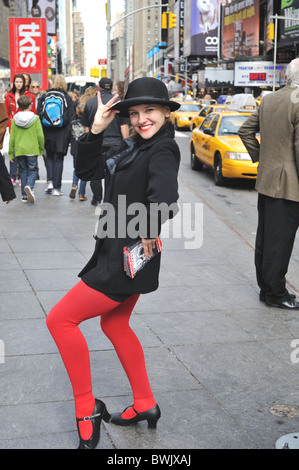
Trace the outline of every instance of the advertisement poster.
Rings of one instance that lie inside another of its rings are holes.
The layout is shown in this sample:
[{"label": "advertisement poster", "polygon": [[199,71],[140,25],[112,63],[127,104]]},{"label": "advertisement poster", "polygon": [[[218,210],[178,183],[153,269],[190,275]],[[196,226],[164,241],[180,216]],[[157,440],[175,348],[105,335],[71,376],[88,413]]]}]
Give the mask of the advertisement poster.
[{"label": "advertisement poster", "polygon": [[283,20],[279,21],[280,33],[280,40],[279,45],[285,45],[294,44],[294,41],[298,42],[299,36],[299,0],[281,0],[281,11],[280,15],[288,18],[294,18],[294,22],[292,19],[288,19],[284,21]]},{"label": "advertisement poster", "polygon": [[260,87],[268,86],[267,87],[273,86],[274,80],[276,86],[281,86],[285,85],[285,74],[287,65],[281,64],[276,65],[276,72],[274,75],[274,66],[273,62],[260,61],[256,62],[235,62],[234,67],[234,86],[251,87],[255,86]]},{"label": "advertisement poster", "polygon": [[47,22],[47,35],[56,35],[56,4],[55,0],[28,0],[28,7],[31,14],[33,18],[45,18]]},{"label": "advertisement poster", "polygon": [[23,18],[9,18],[10,59],[11,81],[16,73],[27,73],[36,77],[38,77],[43,89],[47,89],[48,66],[47,61],[47,40],[46,21],[45,19]]},{"label": "advertisement poster", "polygon": [[184,0],[180,0],[175,3],[174,13],[176,14],[179,23],[179,27],[174,29],[174,55],[175,61],[180,61],[179,66],[179,72],[184,71],[184,65],[182,62],[184,58]]},{"label": "advertisement poster", "polygon": [[184,15],[185,19],[184,38],[184,55],[187,56],[191,55],[196,56],[217,56],[218,50],[218,35],[219,13],[219,0],[185,0],[185,11]]},{"label": "advertisement poster", "polygon": [[241,57],[251,57],[259,55],[259,0],[235,0],[232,2],[223,6],[222,7],[222,44],[221,57],[224,59],[231,59]]}]

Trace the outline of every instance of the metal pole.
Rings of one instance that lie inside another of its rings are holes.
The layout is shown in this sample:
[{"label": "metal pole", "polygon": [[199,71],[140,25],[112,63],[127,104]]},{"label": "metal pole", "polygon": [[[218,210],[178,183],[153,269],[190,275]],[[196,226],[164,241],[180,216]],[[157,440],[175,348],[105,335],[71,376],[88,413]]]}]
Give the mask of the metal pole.
[{"label": "metal pole", "polygon": [[141,8],[133,11],[125,15],[121,18],[111,25],[111,0],[107,0],[107,27],[106,25],[107,33],[107,75],[110,79],[111,69],[111,30],[114,26],[128,17],[138,12],[152,8],[164,7],[168,7],[168,3],[166,4],[161,4],[149,5],[146,7]]},{"label": "metal pole", "polygon": [[276,14],[277,15],[271,15],[270,18],[275,20],[275,28],[274,47],[274,55],[273,59],[274,69],[274,76],[273,91],[275,91],[276,75],[276,64],[277,46],[277,21],[280,20],[290,20],[294,22],[293,24],[299,24],[299,23],[298,19],[296,22],[296,18],[285,16],[280,16]]},{"label": "metal pole", "polygon": [[275,21],[274,26],[275,24],[274,35],[274,55],[273,59],[274,71],[273,88],[273,92],[275,91],[276,83],[276,65],[277,47],[277,23],[278,19],[276,14],[275,17]]}]

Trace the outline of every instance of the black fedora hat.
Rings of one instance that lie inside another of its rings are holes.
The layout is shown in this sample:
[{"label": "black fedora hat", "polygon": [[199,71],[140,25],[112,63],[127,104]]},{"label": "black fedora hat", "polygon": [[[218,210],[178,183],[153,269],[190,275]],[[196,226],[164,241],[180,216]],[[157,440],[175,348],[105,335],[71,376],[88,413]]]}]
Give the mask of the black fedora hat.
[{"label": "black fedora hat", "polygon": [[111,107],[111,109],[116,109],[120,111],[120,116],[129,117],[129,109],[130,107],[142,104],[156,104],[168,106],[172,112],[173,111],[180,108],[180,104],[174,101],[169,100],[168,90],[165,84],[161,81],[152,77],[144,77],[133,80],[129,85],[127,91],[123,100],[118,102]]}]

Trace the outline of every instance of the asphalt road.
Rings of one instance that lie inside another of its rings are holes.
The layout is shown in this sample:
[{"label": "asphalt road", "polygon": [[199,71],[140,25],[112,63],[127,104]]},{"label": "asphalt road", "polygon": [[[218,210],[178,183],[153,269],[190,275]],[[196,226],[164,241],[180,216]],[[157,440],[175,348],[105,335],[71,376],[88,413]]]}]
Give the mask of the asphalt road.
[{"label": "asphalt road", "polygon": [[[247,180],[229,180],[226,185],[221,187],[215,185],[212,171],[206,168],[202,172],[192,171],[190,163],[190,153],[189,144],[191,136],[191,132],[187,131],[176,131],[176,139],[181,151],[181,155],[180,184],[185,186],[192,190],[195,196],[199,199],[224,221],[227,226],[231,229],[247,244],[251,247],[254,253],[255,238],[257,223],[257,193],[255,189],[255,182]],[[287,277],[290,287],[299,294],[299,233],[297,235]]]}]

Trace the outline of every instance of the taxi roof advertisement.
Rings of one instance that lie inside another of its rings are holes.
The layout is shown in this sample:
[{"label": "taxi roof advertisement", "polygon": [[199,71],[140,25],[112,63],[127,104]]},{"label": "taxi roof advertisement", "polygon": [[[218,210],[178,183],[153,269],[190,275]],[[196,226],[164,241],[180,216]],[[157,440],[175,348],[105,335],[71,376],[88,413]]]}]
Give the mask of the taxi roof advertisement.
[{"label": "taxi roof advertisement", "polygon": [[217,56],[218,48],[218,38],[219,10],[220,0],[185,0],[184,19],[184,57],[192,55],[199,56]]},{"label": "taxi roof advertisement", "polygon": [[281,0],[281,16],[285,16],[289,18],[297,19],[297,21],[293,21],[289,19],[284,21],[283,20],[279,22],[280,26],[280,40],[279,44],[284,45],[293,44],[296,39],[298,42],[299,34],[299,0]]},{"label": "taxi roof advertisement", "polygon": [[224,59],[230,59],[238,57],[250,57],[259,55],[259,23],[260,19],[259,12],[259,0],[235,0],[228,4],[222,6],[222,46],[221,57]]}]

